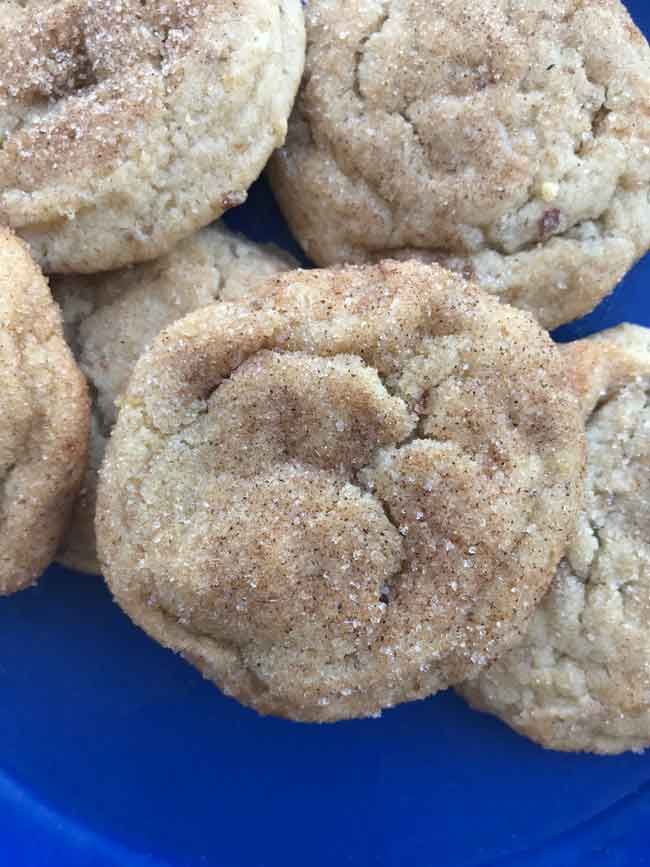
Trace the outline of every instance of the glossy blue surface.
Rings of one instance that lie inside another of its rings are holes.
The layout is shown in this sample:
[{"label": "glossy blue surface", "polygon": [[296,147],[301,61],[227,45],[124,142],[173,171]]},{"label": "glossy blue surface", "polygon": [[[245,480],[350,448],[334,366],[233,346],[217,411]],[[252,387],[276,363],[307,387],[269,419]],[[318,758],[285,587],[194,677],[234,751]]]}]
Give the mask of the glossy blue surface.
[{"label": "glossy blue surface", "polygon": [[[627,867],[650,864],[650,755],[601,758],[555,754],[532,745],[495,720],[472,713],[451,693],[385,713],[381,720],[307,727],[258,716],[220,695],[190,667],[146,638],[112,603],[102,581],[51,568],[38,587],[0,602],[0,867],[371,867]],[[611,299],[589,318],[560,332],[560,339],[572,339],[627,319],[650,325],[650,305],[644,287],[650,280],[650,260],[639,265]],[[257,239],[292,244],[264,183],[258,183],[245,206],[228,215],[229,224]],[[650,32],[650,10],[642,0],[629,4],[638,22]]]}]

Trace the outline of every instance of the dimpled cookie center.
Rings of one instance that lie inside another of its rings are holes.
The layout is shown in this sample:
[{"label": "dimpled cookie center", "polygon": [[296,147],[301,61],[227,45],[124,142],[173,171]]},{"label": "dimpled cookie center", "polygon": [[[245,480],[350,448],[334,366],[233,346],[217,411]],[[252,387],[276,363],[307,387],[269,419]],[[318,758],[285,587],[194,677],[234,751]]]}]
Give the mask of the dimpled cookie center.
[{"label": "dimpled cookie center", "polygon": [[122,0],[117,4],[111,0],[56,0],[47,4],[39,2],[27,4],[24,12],[7,3],[0,13],[0,32],[4,41],[12,43],[12,49],[5,61],[0,78],[1,91],[7,101],[25,99],[27,109],[45,100],[49,105],[76,92],[108,80],[126,75],[130,67],[150,65],[154,69],[160,69],[189,37],[205,0],[177,0],[168,4],[155,0],[144,3],[139,0]]},{"label": "dimpled cookie center", "polygon": [[[155,532],[146,543],[140,567],[155,578],[147,600],[184,624],[193,634],[217,637],[252,652],[259,675],[273,679],[274,655],[282,654],[313,674],[324,658],[346,663],[351,684],[366,655],[390,662],[395,656],[427,660],[453,646],[470,654],[474,639],[485,644],[486,624],[477,625],[477,635],[466,643],[454,633],[470,631],[465,616],[487,582],[512,580],[512,557],[536,507],[543,473],[541,458],[531,457],[526,426],[514,404],[510,413],[493,409],[491,389],[463,365],[463,351],[477,352],[460,337],[426,342],[400,376],[383,382],[376,371],[354,356],[316,357],[300,352],[262,351],[247,360],[209,396],[198,419],[172,438],[151,464],[140,492]],[[486,429],[485,414],[491,419],[494,437],[479,454],[471,444],[468,428]],[[481,359],[474,357],[474,374],[481,370]],[[518,597],[509,595],[508,604],[516,606]],[[458,367],[469,372],[458,381]]]},{"label": "dimpled cookie center", "polygon": [[[253,627],[258,638],[278,638],[278,633],[301,621],[306,610],[335,630],[346,621],[371,629],[379,618],[382,589],[401,566],[401,537],[378,503],[355,484],[355,474],[367,465],[377,448],[406,439],[416,423],[403,401],[388,394],[376,373],[354,357],[319,359],[297,353],[262,352],[247,361],[210,397],[208,413],[167,447],[142,490],[145,499],[155,503],[172,502],[183,515],[179,523],[184,579],[182,585],[158,581],[159,600],[169,610],[177,611],[200,631],[213,631],[216,625],[232,639],[247,640]],[[161,534],[154,544],[179,545],[178,533],[169,534],[167,516],[160,516]],[[187,477],[195,481],[197,488],[188,488]]]},{"label": "dimpled cookie center", "polygon": [[160,107],[177,62],[192,44],[193,31],[205,0],[177,0],[173,2],[121,0],[59,0],[53,3],[3,4],[0,8],[0,42],[4,58],[0,79],[0,184],[28,189],[75,157],[83,163],[112,164],[117,155],[116,150],[127,140],[138,120]]}]

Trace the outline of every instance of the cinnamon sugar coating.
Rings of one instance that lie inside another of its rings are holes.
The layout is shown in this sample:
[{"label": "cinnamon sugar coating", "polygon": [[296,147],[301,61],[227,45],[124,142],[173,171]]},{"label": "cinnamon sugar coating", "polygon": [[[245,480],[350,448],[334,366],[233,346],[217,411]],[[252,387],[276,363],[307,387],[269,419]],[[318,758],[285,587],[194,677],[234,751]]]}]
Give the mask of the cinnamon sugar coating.
[{"label": "cinnamon sugar coating", "polygon": [[584,444],[575,398],[565,380],[558,350],[529,316],[500,304],[436,265],[385,263],[375,267],[292,272],[267,282],[248,303],[217,304],[189,316],[164,331],[138,363],[122,404],[101,474],[97,516],[98,551],[112,593],[133,620],[158,640],[181,653],[228,693],[264,713],[321,721],[374,714],[391,705],[430,694],[475,672],[514,642],[546,589],[568,540],[580,500]]},{"label": "cinnamon sugar coating", "polygon": [[0,221],[13,227],[29,244],[45,271],[92,273],[155,258],[169,251],[173,245],[242,201],[274,149],[284,142],[287,120],[304,65],[304,24],[301,0],[68,0],[0,3],[0,48],[4,59],[0,77]]}]

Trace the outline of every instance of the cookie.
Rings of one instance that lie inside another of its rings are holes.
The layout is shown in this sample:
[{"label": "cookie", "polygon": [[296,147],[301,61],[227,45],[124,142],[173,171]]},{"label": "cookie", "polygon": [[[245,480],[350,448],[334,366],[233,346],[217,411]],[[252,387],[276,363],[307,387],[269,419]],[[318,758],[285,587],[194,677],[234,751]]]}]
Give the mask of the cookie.
[{"label": "cookie", "polygon": [[63,535],[66,521],[84,471],[88,441],[89,407],[85,383],[64,340],[60,315],[51,297],[47,283],[22,242],[6,229],[0,229],[0,540],[0,595],[7,595],[31,585],[51,562]]},{"label": "cookie", "polygon": [[137,364],[123,401],[100,477],[96,526],[100,561],[114,597],[135,622],[163,644],[178,651],[229,694],[260,711],[301,720],[325,721],[378,714],[384,707],[428,695],[475,672],[515,641],[549,584],[573,528],[579,501],[584,445],[579,415],[555,346],[530,317],[495,301],[439,266],[388,262],[378,266],[327,271],[295,271],[269,281],[248,302],[215,304],[165,330]]},{"label": "cookie", "polygon": [[5,59],[0,76],[0,222],[12,226],[28,243],[46,272],[91,273],[152,259],[168,252],[178,242],[246,199],[246,191],[262,170],[273,149],[284,142],[288,118],[304,64],[304,20],[300,0],[74,0],[59,0],[50,4],[29,0],[0,3],[0,48]]},{"label": "cookie", "polygon": [[319,265],[416,256],[456,269],[505,301],[532,312],[545,327],[554,327],[588,312],[609,292],[650,245],[650,49],[619,0],[472,0],[311,0],[307,8],[308,50],[304,82],[291,120],[286,146],[272,160],[270,175],[274,191],[294,232],[309,256]]},{"label": "cookie", "polygon": [[522,643],[479,677],[461,690],[474,706],[497,715],[516,730],[547,747],[558,750],[618,753],[650,746],[650,498],[650,331],[637,326],[622,326],[593,339],[570,345],[566,352],[587,421],[588,460],[586,501],[571,545],[551,588],[533,619]]},{"label": "cookie", "polygon": [[62,307],[67,339],[90,384],[93,397],[90,459],[81,493],[76,502],[72,520],[57,558],[61,563],[79,571],[98,573],[100,569],[96,556],[94,523],[97,475],[118,409],[118,397],[125,387],[137,359],[162,329],[187,314],[219,299],[236,300],[246,296],[264,279],[294,266],[294,260],[275,248],[257,245],[217,224],[209,227],[182,242],[168,255],[158,260],[120,271],[85,277],[66,276],[53,280],[54,296]]}]

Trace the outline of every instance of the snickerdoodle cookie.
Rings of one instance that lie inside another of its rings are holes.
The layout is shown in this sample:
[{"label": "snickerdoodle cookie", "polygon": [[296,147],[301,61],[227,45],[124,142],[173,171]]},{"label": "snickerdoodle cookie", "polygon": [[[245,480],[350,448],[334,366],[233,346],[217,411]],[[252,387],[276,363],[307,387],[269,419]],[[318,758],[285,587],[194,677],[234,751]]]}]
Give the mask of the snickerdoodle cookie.
[{"label": "snickerdoodle cookie", "polygon": [[0,595],[12,593],[33,583],[50,563],[62,538],[66,521],[84,471],[88,439],[89,407],[85,383],[64,340],[61,319],[44,277],[32,259],[25,244],[6,229],[0,229]]},{"label": "snickerdoodle cookie", "polygon": [[284,141],[288,117],[304,66],[304,21],[300,0],[74,0],[11,0],[0,4],[0,48],[3,60],[0,76],[0,221],[13,227],[29,244],[45,271],[92,273],[154,258],[169,251],[174,244],[244,200],[248,188],[262,170],[272,151]]},{"label": "snickerdoodle cookie", "polygon": [[532,312],[545,327],[554,327],[592,309],[650,246],[650,49],[619,0],[330,0],[311,0],[307,8],[308,50],[304,82],[290,124],[286,147],[273,159],[271,174],[274,190],[295,233],[309,255],[320,265],[417,256],[457,269],[508,302]]},{"label": "snickerdoodle cookie", "polygon": [[414,263],[384,263],[378,266],[327,271],[295,271],[272,279],[248,303],[214,304],[166,329],[137,364],[123,401],[100,478],[97,514],[98,553],[116,600],[152,637],[183,654],[226,692],[265,713],[322,721],[373,714],[390,705],[430,694],[475,672],[515,641],[549,584],[573,527],[580,497],[584,443],[575,397],[565,383],[558,351],[529,316],[499,303],[442,268]]},{"label": "snickerdoodle cookie", "polygon": [[566,351],[587,420],[587,495],[584,511],[580,514],[574,539],[549,592],[537,610],[522,644],[461,690],[473,705],[498,715],[517,730],[545,746],[556,749],[610,753],[643,749],[650,746],[650,331],[636,326],[623,326],[590,340],[570,345]]},{"label": "snickerdoodle cookie", "polygon": [[117,416],[117,399],[125,387],[137,359],[162,329],[187,314],[217,300],[237,300],[251,292],[264,279],[295,266],[293,260],[275,248],[257,245],[216,224],[183,241],[166,257],[128,269],[89,277],[63,277],[53,281],[55,297],[62,307],[67,338],[91,386],[93,399],[90,459],[82,490],[77,500],[66,536],[58,555],[61,562],[77,570],[96,573],[100,568],[96,558],[94,525],[97,478],[108,436]]}]

